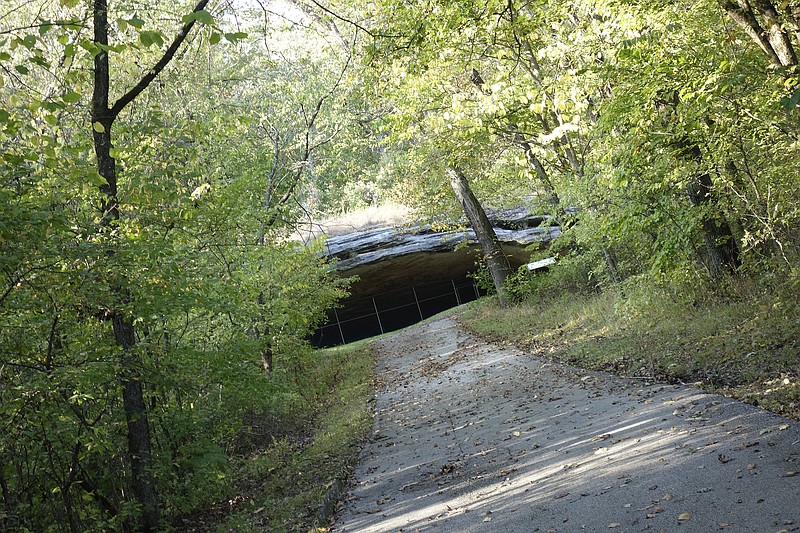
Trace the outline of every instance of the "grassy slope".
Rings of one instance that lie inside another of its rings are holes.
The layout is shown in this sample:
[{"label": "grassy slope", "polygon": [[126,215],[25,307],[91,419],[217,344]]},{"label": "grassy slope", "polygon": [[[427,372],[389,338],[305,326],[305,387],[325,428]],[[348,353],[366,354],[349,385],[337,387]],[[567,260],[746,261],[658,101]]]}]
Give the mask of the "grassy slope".
[{"label": "grassy slope", "polygon": [[320,510],[329,503],[331,489],[348,476],[355,464],[361,445],[372,427],[372,397],[373,361],[369,344],[362,342],[341,347],[316,351],[293,363],[296,368],[289,368],[283,377],[275,377],[286,381],[284,405],[253,424],[254,435],[250,435],[233,460],[230,483],[232,490],[227,500],[220,502],[214,507],[185,518],[175,527],[179,531],[205,532],[218,531],[256,532],[260,531],[305,533],[317,527],[324,532],[326,517],[321,516]]},{"label": "grassy slope", "polygon": [[499,309],[493,300],[477,302],[462,318],[462,322],[472,331],[490,340],[515,344],[550,359],[592,369],[605,370],[650,381],[699,383],[704,388],[748,402],[800,421],[800,305],[795,294],[767,294],[738,283],[725,298],[687,299],[665,291],[639,291],[626,297],[617,291],[586,295],[564,294],[546,301],[530,302],[508,309]]}]

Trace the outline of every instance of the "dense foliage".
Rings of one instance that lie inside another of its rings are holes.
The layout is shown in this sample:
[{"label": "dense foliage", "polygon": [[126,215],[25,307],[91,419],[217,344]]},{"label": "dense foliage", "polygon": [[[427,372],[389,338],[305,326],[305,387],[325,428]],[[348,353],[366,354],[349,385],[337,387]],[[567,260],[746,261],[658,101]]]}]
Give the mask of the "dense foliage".
[{"label": "dense foliage", "polygon": [[[395,2],[382,2],[370,21],[374,30],[366,50],[380,88],[377,99],[390,98],[391,110],[384,118],[389,137],[405,154],[406,188],[441,211],[445,168],[453,162],[466,169],[477,193],[486,203],[514,203],[535,196],[542,210],[567,223],[577,222],[562,243],[567,253],[595,256],[599,278],[611,282],[644,273],[658,280],[716,278],[741,271],[793,274],[797,265],[798,143],[798,66],[793,50],[799,46],[800,5],[795,2],[757,4],[698,0],[675,2],[595,0],[576,2],[445,2],[421,0],[397,6]],[[752,39],[754,24],[775,43]],[[566,215],[571,207],[579,208],[575,217]]]},{"label": "dense foliage", "polygon": [[[267,371],[304,353],[307,336],[342,292],[342,282],[332,280],[319,250],[287,239],[286,226],[298,216],[294,192],[306,179],[308,162],[321,137],[332,135],[319,125],[337,88],[329,79],[304,86],[304,92],[284,91],[283,117],[273,114],[275,85],[298,79],[275,73],[288,65],[236,29],[228,30],[228,13],[173,3],[138,5],[134,2],[107,9],[109,44],[97,44],[97,10],[105,2],[29,2],[17,8],[3,4],[0,49],[0,145],[3,154],[0,169],[0,326],[0,528],[29,530],[150,529],[141,488],[149,489],[158,507],[151,515],[166,520],[223,496],[228,454],[244,424],[269,408],[275,388]],[[157,79],[108,122],[98,99],[105,89],[112,112],[162,59],[182,24],[188,39]],[[115,174],[99,163],[98,139],[110,144]],[[276,65],[259,79],[252,72],[270,58]],[[101,58],[108,57],[110,85],[103,87]]]}]

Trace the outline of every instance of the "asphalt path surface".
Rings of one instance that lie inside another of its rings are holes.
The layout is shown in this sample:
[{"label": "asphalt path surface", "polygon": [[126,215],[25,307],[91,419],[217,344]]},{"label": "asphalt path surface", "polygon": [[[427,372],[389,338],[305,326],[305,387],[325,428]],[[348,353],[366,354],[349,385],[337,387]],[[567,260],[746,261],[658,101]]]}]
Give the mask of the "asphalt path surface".
[{"label": "asphalt path surface", "polygon": [[800,531],[800,426],[794,422],[741,403],[688,386],[655,385],[555,364],[513,348],[487,344],[465,333],[452,317],[401,331],[378,341],[376,417],[373,433],[364,450],[332,532],[477,532],[680,531],[768,532]]}]

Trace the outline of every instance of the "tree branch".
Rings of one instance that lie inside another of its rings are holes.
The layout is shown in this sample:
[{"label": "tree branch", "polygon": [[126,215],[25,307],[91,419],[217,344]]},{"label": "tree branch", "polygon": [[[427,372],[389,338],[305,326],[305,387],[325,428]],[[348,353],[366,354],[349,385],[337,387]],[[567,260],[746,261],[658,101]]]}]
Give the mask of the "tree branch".
[{"label": "tree branch", "polygon": [[339,15],[321,4],[316,0],[310,0],[313,4],[326,13],[337,19],[342,21],[355,27],[363,31],[371,37],[376,37],[371,31],[356,22]]},{"label": "tree branch", "polygon": [[[186,38],[197,21],[193,19],[183,25],[173,41],[159,61],[154,66],[135,86],[116,101],[110,110],[112,120],[116,118],[123,109],[148,87],[155,78],[169,63]],[[210,0],[200,0],[191,13],[193,13],[204,10]]]}]

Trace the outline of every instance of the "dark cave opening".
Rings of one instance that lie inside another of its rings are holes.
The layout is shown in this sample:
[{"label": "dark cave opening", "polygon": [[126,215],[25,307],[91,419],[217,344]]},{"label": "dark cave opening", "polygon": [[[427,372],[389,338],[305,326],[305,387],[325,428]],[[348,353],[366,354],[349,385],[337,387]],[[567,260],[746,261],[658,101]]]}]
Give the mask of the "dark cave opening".
[{"label": "dark cave opening", "polygon": [[486,294],[475,283],[472,278],[464,277],[458,279],[447,279],[409,285],[384,292],[344,300],[339,309],[329,310],[327,323],[316,331],[312,339],[312,344],[317,347],[328,347],[348,343],[404,328],[453,307],[472,301]]}]

